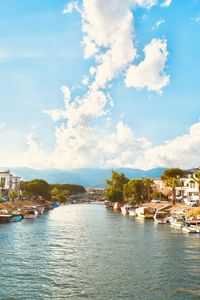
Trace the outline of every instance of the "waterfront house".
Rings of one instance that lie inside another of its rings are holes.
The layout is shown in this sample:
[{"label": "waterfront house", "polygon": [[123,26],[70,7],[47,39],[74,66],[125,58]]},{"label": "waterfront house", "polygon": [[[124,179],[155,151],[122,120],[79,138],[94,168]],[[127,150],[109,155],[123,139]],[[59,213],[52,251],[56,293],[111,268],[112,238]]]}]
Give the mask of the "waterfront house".
[{"label": "waterfront house", "polygon": [[1,171],[0,174],[0,192],[1,196],[6,196],[12,191],[19,192],[20,186],[20,177],[18,176],[13,175],[10,171],[11,170],[7,170],[5,171]]},{"label": "waterfront house", "polygon": [[183,198],[194,199],[198,200],[199,196],[198,189],[199,191],[199,186],[197,182],[195,182],[193,178],[191,173],[187,173],[184,178],[180,178],[180,186],[178,187],[176,187],[176,197],[181,198],[179,199]]}]

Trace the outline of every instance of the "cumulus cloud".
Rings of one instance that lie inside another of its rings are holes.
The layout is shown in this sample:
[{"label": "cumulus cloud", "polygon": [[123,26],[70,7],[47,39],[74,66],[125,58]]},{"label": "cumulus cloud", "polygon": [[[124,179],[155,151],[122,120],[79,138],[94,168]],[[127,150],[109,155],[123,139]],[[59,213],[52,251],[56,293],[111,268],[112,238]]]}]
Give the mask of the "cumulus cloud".
[{"label": "cumulus cloud", "polygon": [[132,129],[128,125],[121,121],[117,125],[115,129],[114,133],[107,136],[100,142],[101,147],[104,154],[104,166],[109,167],[122,167],[120,166],[132,167],[138,159],[141,159],[141,157],[146,150],[150,148],[151,144],[146,138],[140,138],[136,137]]},{"label": "cumulus cloud", "polygon": [[40,143],[35,135],[31,134],[27,137],[27,142],[29,146],[29,151],[25,158],[29,166],[36,167],[40,167],[49,166],[61,169],[91,167],[105,167],[107,168],[124,167],[148,169],[156,167],[175,167],[188,168],[200,165],[200,122],[193,124],[186,134],[177,137],[158,146],[153,147],[151,143],[147,138],[136,136],[133,130],[125,123],[120,121],[116,126],[113,132],[106,135],[104,130],[91,126],[82,126],[80,125],[70,128],[64,123],[56,129],[56,144],[54,152],[49,155],[43,153]]},{"label": "cumulus cloud", "polygon": [[61,89],[64,94],[64,108],[44,111],[50,116],[53,121],[62,121],[61,125],[56,127],[55,136],[55,149],[51,154],[44,157],[40,143],[34,135],[28,136],[27,141],[29,147],[28,158],[33,160],[33,165],[40,163],[44,165],[45,161],[49,161],[48,165],[58,168],[69,168],[92,167],[98,166],[105,167],[125,166],[134,167],[137,161],[141,161],[147,151],[151,151],[151,143],[144,137],[137,137],[131,128],[125,123],[120,121],[113,130],[95,125],[97,120],[102,122],[102,118],[110,119],[109,112],[113,102],[107,90],[114,79],[123,71],[128,69],[126,76],[126,85],[138,88],[146,88],[151,91],[155,91],[161,93],[162,89],[169,83],[169,76],[165,74],[164,69],[168,53],[167,50],[167,44],[165,40],[154,39],[151,43],[144,48],[145,58],[139,65],[133,65],[134,60],[137,52],[134,37],[134,10],[138,7],[143,7],[149,9],[157,3],[157,0],[83,0],[83,4],[81,8],[77,8],[77,2],[69,3],[63,12],[70,13],[74,9],[79,10],[82,20],[82,26],[83,36],[82,45],[85,58],[93,58],[96,63],[89,68],[89,74],[84,77],[82,84],[87,85],[87,92],[81,97],[72,97],[70,89],[65,85]]},{"label": "cumulus cloud", "polygon": [[157,39],[153,39],[144,49],[144,60],[139,63],[139,65],[134,65],[130,66],[127,72],[125,82],[127,87],[133,87],[139,89],[146,88],[150,91],[154,91],[158,93],[162,93],[162,89],[169,84],[169,75],[166,74],[164,70],[166,61],[168,56],[167,45],[166,40]]},{"label": "cumulus cloud", "polygon": [[190,128],[188,133],[177,137],[159,146],[151,148],[144,152],[142,159],[137,161],[136,166],[147,169],[154,167],[161,167],[159,166],[168,167],[175,167],[188,168],[196,166],[199,166],[200,162],[200,122],[193,124]]},{"label": "cumulus cloud", "polygon": [[158,21],[157,21],[155,25],[153,26],[152,30],[157,30],[161,25],[166,23],[167,22],[163,19]]},{"label": "cumulus cloud", "polygon": [[[133,16],[131,9],[130,2],[126,0],[122,2],[121,0],[113,0],[109,1],[105,0],[83,0],[82,21],[82,30],[84,34],[82,45],[83,45],[85,58],[89,58],[95,55],[96,60],[95,77],[93,84],[96,88],[102,88],[106,87],[107,83],[113,79],[121,70],[135,58],[136,52],[133,42]],[[139,1],[144,5],[143,1]]]},{"label": "cumulus cloud", "polygon": [[23,164],[31,166],[33,167],[40,168],[47,167],[47,160],[49,165],[50,161],[45,158],[46,156],[43,151],[42,148],[42,146],[37,136],[32,132],[33,133],[28,134],[26,138],[26,142],[28,147],[28,150],[26,154],[25,155]]},{"label": "cumulus cloud", "polygon": [[161,5],[161,7],[169,7],[171,5],[172,1],[173,0],[164,0],[164,1]]}]

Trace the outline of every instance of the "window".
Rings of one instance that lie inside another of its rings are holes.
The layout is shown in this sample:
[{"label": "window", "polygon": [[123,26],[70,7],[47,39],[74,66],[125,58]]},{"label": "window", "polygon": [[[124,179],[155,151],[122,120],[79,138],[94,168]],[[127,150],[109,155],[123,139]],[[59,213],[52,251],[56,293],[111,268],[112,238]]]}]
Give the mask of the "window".
[{"label": "window", "polygon": [[195,188],[195,182],[192,182],[191,180],[190,184],[190,188]]},{"label": "window", "polygon": [[3,176],[0,180],[0,188],[5,188],[5,178]]}]

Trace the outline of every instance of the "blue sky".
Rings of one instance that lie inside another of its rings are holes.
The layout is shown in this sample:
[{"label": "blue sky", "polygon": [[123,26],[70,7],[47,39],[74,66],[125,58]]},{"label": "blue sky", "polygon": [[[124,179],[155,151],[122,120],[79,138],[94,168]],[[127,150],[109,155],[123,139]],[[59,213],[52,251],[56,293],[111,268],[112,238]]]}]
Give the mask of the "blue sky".
[{"label": "blue sky", "polygon": [[[0,115],[1,157],[0,164],[5,165],[23,165],[39,167],[49,167],[65,168],[97,166],[106,167],[124,166],[145,168],[158,166],[173,165],[181,166],[180,153],[177,149],[180,145],[165,147],[166,141],[176,142],[178,136],[182,138],[182,144],[187,144],[185,137],[193,125],[199,126],[200,104],[199,98],[200,90],[199,80],[200,76],[200,1],[184,0],[173,0],[169,6],[162,7],[164,1],[155,1],[151,8],[144,4],[142,7],[129,6],[129,10],[132,14],[132,29],[133,43],[137,53],[136,57],[123,65],[119,72],[98,89],[105,93],[109,93],[112,98],[113,106],[108,103],[103,107],[104,113],[100,113],[94,117],[89,116],[90,124],[83,128],[86,135],[90,135],[91,124],[100,133],[99,139],[106,137],[101,147],[107,149],[104,154],[99,160],[99,166],[95,155],[91,154],[91,160],[87,159],[89,150],[93,151],[95,141],[86,139],[87,147],[83,148],[79,139],[76,135],[80,128],[75,130],[70,137],[69,132],[69,124],[71,116],[67,112],[65,118],[58,118],[56,122],[52,121],[50,114],[43,111],[65,110],[61,86],[67,86],[70,90],[73,99],[79,95],[84,103],[84,96],[91,84],[82,85],[83,76],[88,76],[89,68],[98,64],[94,53],[89,59],[84,59],[85,46],[81,44],[82,40],[89,32],[84,33],[81,25],[85,22],[91,25],[96,20],[86,19],[75,9],[69,13],[63,13],[63,9],[68,7],[70,1],[9,0],[0,2],[0,80],[1,84],[0,93],[1,104]],[[166,76],[170,76],[169,83],[162,86],[159,91],[154,89],[148,91],[145,85],[139,90],[134,83],[129,88],[125,83],[126,72],[130,65],[138,65],[145,58],[143,50],[153,40],[166,41],[168,54],[164,58],[164,66],[162,70]],[[192,156],[194,143],[198,143],[194,149],[199,149],[198,141],[189,135],[190,150],[185,149],[181,154],[183,158]],[[56,130],[60,133],[62,125],[66,127],[61,139],[66,139],[61,152],[56,148],[59,142],[55,137]],[[130,140],[133,134],[136,138],[129,146],[126,140],[122,143],[116,144],[120,137],[118,124],[123,125],[122,133]],[[165,159],[155,159],[148,164],[148,157],[153,152],[156,157],[163,153],[168,153],[169,149],[175,153]],[[141,139],[150,144],[142,153],[140,148],[136,154],[137,145],[141,145]],[[199,165],[198,156],[200,152],[195,152],[190,164]],[[106,6],[106,1],[101,1],[105,14],[110,11]],[[94,5],[91,9],[103,9],[98,7],[98,0],[92,1]],[[127,153],[126,158],[120,156],[126,146]],[[58,156],[65,159],[57,164]],[[183,162],[183,167],[189,167],[189,163]],[[98,45],[103,54],[107,51]],[[119,0],[110,2],[117,6]],[[86,0],[85,8],[89,9],[89,5]],[[68,162],[70,156],[75,163]],[[82,0],[78,4],[82,10]],[[136,155],[135,161],[129,157]],[[99,17],[101,12],[95,10]],[[48,158],[43,165],[44,157]],[[77,140],[73,144],[68,141]],[[142,160],[147,161],[143,165]],[[27,146],[27,135],[29,141]]]}]

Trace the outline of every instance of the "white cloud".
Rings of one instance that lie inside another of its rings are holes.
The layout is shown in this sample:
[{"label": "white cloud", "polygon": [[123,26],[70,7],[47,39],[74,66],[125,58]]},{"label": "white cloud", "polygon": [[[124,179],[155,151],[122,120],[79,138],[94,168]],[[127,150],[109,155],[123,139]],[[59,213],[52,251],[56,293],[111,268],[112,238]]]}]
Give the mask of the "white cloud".
[{"label": "white cloud", "polygon": [[161,25],[166,23],[167,22],[163,19],[158,21],[157,21],[155,25],[153,26],[152,30],[157,30]]},{"label": "white cloud", "polygon": [[41,168],[48,167],[47,163],[47,161],[49,165],[51,162],[47,159],[47,155],[43,153],[42,146],[37,136],[32,132],[33,133],[28,134],[26,138],[26,142],[28,147],[28,151],[26,153],[22,163],[24,165],[26,165],[37,168]]},{"label": "white cloud", "polygon": [[154,91],[158,93],[162,93],[162,89],[169,84],[169,76],[164,71],[166,61],[168,56],[167,45],[166,40],[154,39],[144,48],[144,54],[145,56],[143,61],[138,65],[133,65],[129,67],[126,77],[125,82],[127,87],[133,87],[139,89],[146,88],[150,91]]},{"label": "white cloud", "polygon": [[172,1],[173,0],[164,0],[164,1],[161,5],[161,7],[169,7],[171,5]]},{"label": "white cloud", "polygon": [[200,13],[199,15],[191,19],[192,21],[196,23],[200,23]]},{"label": "white cloud", "polygon": [[158,167],[173,167],[188,168],[200,165],[200,122],[193,124],[190,128],[188,133],[177,137],[158,146],[153,147],[150,141],[144,137],[137,137],[131,128],[121,120],[116,126],[113,132],[109,134],[105,134],[106,130],[105,131],[96,127],[90,126],[85,126],[80,124],[74,127],[69,127],[64,123],[56,129],[56,142],[55,151],[49,155],[43,153],[40,143],[34,135],[30,134],[27,138],[27,142],[30,147],[25,160],[28,165],[34,167],[53,167],[63,169],[90,167],[102,167],[106,168],[125,167],[147,169]]},{"label": "white cloud", "polygon": [[126,0],[122,2],[121,0],[110,0],[109,2],[105,0],[83,0],[82,23],[82,28],[84,35],[83,41],[82,43],[86,59],[95,55],[97,64],[95,68],[95,79],[92,85],[98,88],[104,88],[107,84],[110,81],[128,64],[135,58],[136,52],[133,42],[133,15],[131,11],[130,2]]},{"label": "white cloud", "polygon": [[87,86],[89,84],[89,80],[88,76],[84,76],[82,82],[82,84]]},{"label": "white cloud", "polygon": [[[57,168],[69,168],[92,167],[98,166],[105,167],[125,166],[134,167],[137,161],[141,160],[145,153],[151,149],[151,143],[145,137],[137,137],[131,128],[126,124],[122,122],[118,123],[112,132],[108,132],[109,113],[109,109],[112,104],[112,100],[109,95],[105,90],[121,72],[128,68],[126,83],[137,88],[146,88],[151,91],[161,92],[163,88],[168,84],[169,78],[164,72],[165,63],[168,55],[167,48],[167,44],[165,40],[154,40],[144,48],[145,56],[145,60],[138,65],[129,66],[133,63],[136,56],[136,47],[134,42],[133,11],[138,6],[144,7],[148,9],[158,2],[155,0],[83,0],[83,5],[80,11],[82,19],[83,42],[82,42],[85,58],[91,57],[95,60],[95,64],[90,67],[88,76],[83,77],[83,84],[88,85],[88,91],[81,97],[73,98],[68,87],[61,87],[64,94],[64,108],[45,111],[54,121],[63,120],[62,124],[57,126],[55,134],[55,149],[51,154],[44,157],[40,144],[32,134],[28,138],[29,151],[28,154],[29,164],[32,157],[33,165],[48,162],[48,166],[53,166]],[[99,118],[102,122],[102,117],[105,117],[106,126],[100,128],[95,126],[95,120]],[[70,3],[64,12],[71,12],[76,4]],[[133,79],[133,69],[135,68],[135,77]]]},{"label": "white cloud", "polygon": [[168,167],[173,167],[188,168],[200,165],[200,122],[199,122],[192,125],[189,130],[189,133],[175,138],[157,147],[152,148],[144,152],[144,156],[135,165],[141,167],[139,168],[144,168],[148,169],[154,167],[161,167],[159,166]]},{"label": "white cloud", "polygon": [[107,167],[122,167],[120,166],[132,167],[138,159],[140,159],[143,154],[151,145],[151,144],[148,140],[144,138],[140,138],[136,137],[132,129],[128,125],[121,121],[117,125],[115,129],[114,133],[107,136],[100,142],[104,157],[104,166]]},{"label": "white cloud", "polygon": [[76,10],[80,12],[80,9],[79,9],[77,1],[73,1],[75,2],[69,2],[68,5],[65,6],[63,10],[63,14],[65,14],[72,13],[74,9],[75,10]]}]

